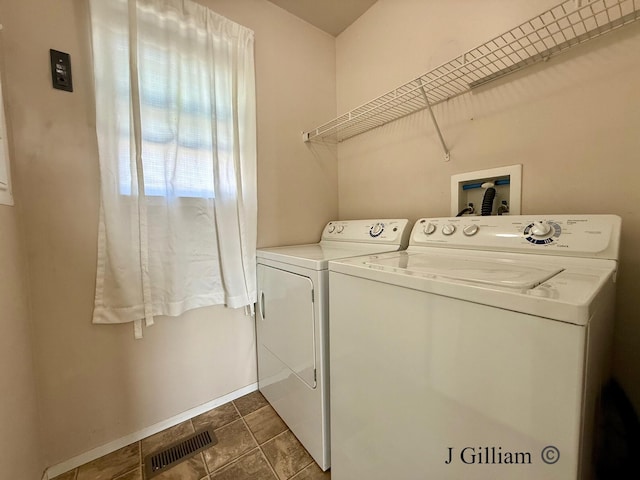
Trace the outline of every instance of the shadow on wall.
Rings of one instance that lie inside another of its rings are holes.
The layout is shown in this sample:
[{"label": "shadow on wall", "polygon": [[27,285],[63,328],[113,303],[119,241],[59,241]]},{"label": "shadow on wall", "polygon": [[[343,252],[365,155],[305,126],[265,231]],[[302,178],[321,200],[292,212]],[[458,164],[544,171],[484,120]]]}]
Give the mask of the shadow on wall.
[{"label": "shadow on wall", "polygon": [[598,480],[620,480],[640,478],[640,465],[637,460],[640,456],[640,424],[634,409],[621,386],[615,380],[611,380],[602,391],[598,441],[596,448],[596,471]]}]

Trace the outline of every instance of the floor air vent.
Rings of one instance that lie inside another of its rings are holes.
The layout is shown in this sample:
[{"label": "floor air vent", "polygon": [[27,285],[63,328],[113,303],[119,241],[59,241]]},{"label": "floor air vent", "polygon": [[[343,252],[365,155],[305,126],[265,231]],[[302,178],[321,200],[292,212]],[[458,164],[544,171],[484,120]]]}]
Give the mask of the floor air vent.
[{"label": "floor air vent", "polygon": [[190,458],[200,452],[216,444],[217,439],[211,427],[208,427],[178,441],[173,443],[164,449],[155,453],[148,455],[144,458],[145,478],[149,479]]}]

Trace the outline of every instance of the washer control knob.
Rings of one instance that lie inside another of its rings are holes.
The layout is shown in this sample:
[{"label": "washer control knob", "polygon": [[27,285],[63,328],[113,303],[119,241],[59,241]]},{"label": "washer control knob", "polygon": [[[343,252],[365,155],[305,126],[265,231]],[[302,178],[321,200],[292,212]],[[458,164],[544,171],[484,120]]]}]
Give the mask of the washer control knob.
[{"label": "washer control knob", "polygon": [[429,235],[433,234],[436,230],[436,225],[432,224],[433,223],[428,223],[428,224],[424,226],[423,231],[426,235]]},{"label": "washer control knob", "polygon": [[474,224],[472,225],[468,225],[463,228],[463,232],[465,236],[472,236],[476,234],[479,230],[479,226]]},{"label": "washer control knob", "polygon": [[328,233],[332,233],[334,232],[336,227],[334,226],[336,225],[329,225],[328,229]]},{"label": "washer control knob", "polygon": [[370,228],[370,232],[371,237],[377,237],[383,233],[384,229],[384,224],[382,223],[376,223]]},{"label": "washer control knob", "polygon": [[534,236],[539,237],[543,237],[549,234],[551,230],[551,226],[547,222],[541,221],[532,223],[530,233]]},{"label": "washer control knob", "polygon": [[456,230],[456,226],[451,224],[447,224],[442,227],[442,233],[447,236],[452,235]]},{"label": "washer control knob", "polygon": [[343,232],[345,227],[343,226],[345,225],[341,225],[337,227],[337,233],[341,233]]}]

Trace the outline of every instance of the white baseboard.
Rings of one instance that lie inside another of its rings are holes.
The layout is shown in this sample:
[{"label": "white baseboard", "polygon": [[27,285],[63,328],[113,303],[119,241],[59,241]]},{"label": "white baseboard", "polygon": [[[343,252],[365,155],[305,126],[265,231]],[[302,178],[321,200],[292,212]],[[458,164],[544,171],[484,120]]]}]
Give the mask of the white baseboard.
[{"label": "white baseboard", "polygon": [[258,384],[254,383],[199,406],[143,429],[115,440],[65,461],[52,466],[46,469],[41,480],[49,480],[59,475],[135,442],[185,421],[254,391],[258,390]]}]

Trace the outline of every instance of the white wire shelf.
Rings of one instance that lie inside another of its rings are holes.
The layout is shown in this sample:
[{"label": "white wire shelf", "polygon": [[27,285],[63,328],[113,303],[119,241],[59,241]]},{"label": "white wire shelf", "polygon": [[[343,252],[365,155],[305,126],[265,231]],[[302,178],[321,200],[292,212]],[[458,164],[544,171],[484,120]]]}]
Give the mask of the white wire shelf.
[{"label": "white wire shelf", "polygon": [[[403,117],[445,101],[481,85],[528,66],[548,59],[573,47],[640,19],[640,0],[566,0],[558,5],[438,67],[383,95],[310,131],[303,133],[303,141],[340,142]],[[447,158],[449,154],[432,112],[430,111]]]}]

